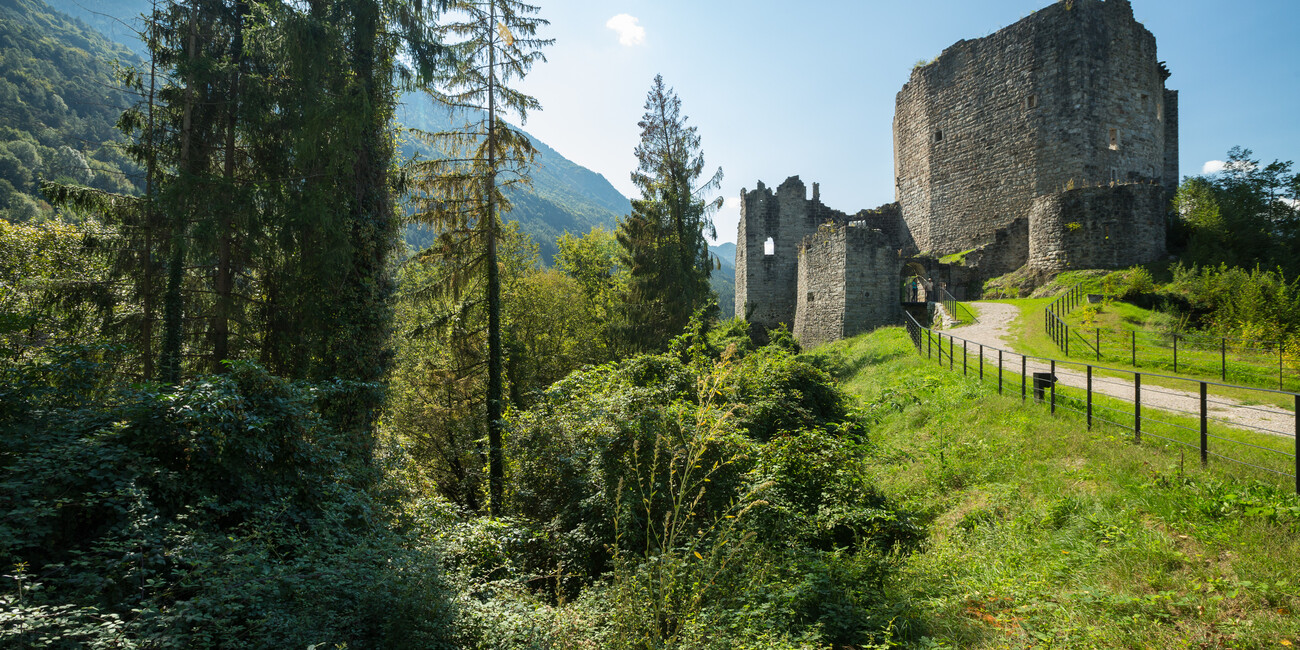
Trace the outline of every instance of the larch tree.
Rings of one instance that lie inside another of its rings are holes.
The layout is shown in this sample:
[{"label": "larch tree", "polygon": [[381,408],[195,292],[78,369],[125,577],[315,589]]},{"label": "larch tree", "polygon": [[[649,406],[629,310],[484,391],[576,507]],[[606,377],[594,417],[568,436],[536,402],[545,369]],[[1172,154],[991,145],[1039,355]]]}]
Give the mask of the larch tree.
[{"label": "larch tree", "polygon": [[500,213],[510,207],[503,189],[528,180],[527,169],[536,153],[527,136],[504,121],[510,114],[525,122],[528,112],[541,108],[536,99],[513,88],[511,84],[527,75],[535,63],[546,60],[540,49],[554,41],[536,37],[538,28],[549,23],[538,17],[539,7],[515,0],[454,0],[447,5],[449,19],[435,30],[438,40],[446,46],[455,63],[434,79],[436,89],[429,92],[457,114],[467,116],[465,127],[454,131],[423,134],[444,156],[418,165],[416,221],[432,226],[438,234],[436,241],[420,258],[439,261],[451,267],[439,291],[458,296],[482,277],[482,305],[487,310],[486,409],[489,473],[489,511],[495,516],[502,512],[504,492],[503,423],[504,397],[500,267],[497,252],[502,230]]},{"label": "larch tree", "polygon": [[632,200],[633,213],[621,223],[617,234],[625,265],[631,273],[628,292],[625,336],[635,349],[652,350],[662,347],[670,338],[680,332],[697,310],[708,306],[712,296],[709,279],[712,268],[706,237],[716,237],[712,216],[723,205],[721,196],[710,201],[705,198],[720,187],[722,173],[721,167],[701,183],[705,162],[697,129],[681,113],[681,100],[671,88],[666,88],[661,75],[656,75],[644,106],[645,112],[639,124],[642,139],[634,151],[639,165],[630,177],[641,192],[641,198]]}]

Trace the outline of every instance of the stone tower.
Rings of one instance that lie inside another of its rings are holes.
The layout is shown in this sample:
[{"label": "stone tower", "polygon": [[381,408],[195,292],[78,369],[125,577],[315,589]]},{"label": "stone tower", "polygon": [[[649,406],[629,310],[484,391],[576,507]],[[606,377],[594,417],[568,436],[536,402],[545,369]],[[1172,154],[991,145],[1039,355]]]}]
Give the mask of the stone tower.
[{"label": "stone tower", "polygon": [[897,95],[894,128],[896,195],[910,232],[921,250],[943,255],[972,249],[993,239],[995,231],[1029,215],[1034,199],[1077,187],[1153,182],[1171,195],[1177,184],[1177,92],[1164,88],[1169,73],[1157,59],[1155,37],[1135,20],[1128,0],[1073,0],[1055,3],[988,37],[955,43],[931,63],[913,69],[910,80]]}]

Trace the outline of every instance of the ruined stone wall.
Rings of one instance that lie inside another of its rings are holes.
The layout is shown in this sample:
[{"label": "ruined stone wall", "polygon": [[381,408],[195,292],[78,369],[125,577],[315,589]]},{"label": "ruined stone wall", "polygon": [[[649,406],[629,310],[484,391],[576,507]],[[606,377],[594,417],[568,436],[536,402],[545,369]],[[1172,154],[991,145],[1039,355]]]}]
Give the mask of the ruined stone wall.
[{"label": "ruined stone wall", "polygon": [[919,250],[941,254],[961,252],[992,241],[997,230],[1028,214],[1034,198],[1075,186],[1165,179],[1171,174],[1166,140],[1176,140],[1176,125],[1166,126],[1165,74],[1156,59],[1155,37],[1134,19],[1128,0],[1074,0],[1068,5],[1060,1],[988,37],[955,43],[930,64],[916,68],[897,97],[894,123],[896,192],[907,225]]},{"label": "ruined stone wall", "polygon": [[811,347],[900,322],[902,312],[899,296],[901,262],[890,238],[881,231],[865,227],[840,225],[823,227],[805,239],[801,248],[798,268],[796,313],[794,323],[794,334],[802,346]]},{"label": "ruined stone wall", "polygon": [[1158,259],[1165,254],[1165,189],[1159,184],[1148,183],[1076,189],[1041,197],[1034,201],[1030,214],[1030,237],[1029,264],[1031,268],[1055,273],[1071,269],[1120,268]]},{"label": "ruined stone wall", "polygon": [[[855,223],[882,231],[879,241],[895,251],[910,248],[910,237],[897,204],[890,204],[874,210],[864,210],[852,216],[826,206],[821,202],[818,185],[814,182],[810,199],[807,188],[797,175],[787,179],[774,192],[760,181],[754,191],[742,191],[740,220],[737,239],[735,301],[736,314],[757,325],[760,331],[773,328],[782,323],[794,327],[799,251],[805,237],[815,233],[822,225]],[[772,241],[772,254],[766,254],[765,245],[769,237]]]},{"label": "ruined stone wall", "polygon": [[1178,91],[1173,90],[1164,91],[1163,118],[1165,129],[1165,160],[1162,184],[1166,191],[1168,197],[1172,199],[1180,183],[1178,160],[1179,152],[1178,129]]},{"label": "ruined stone wall", "polygon": [[1006,226],[994,231],[992,242],[976,249],[965,256],[964,265],[967,269],[984,278],[991,278],[1017,270],[1027,263],[1030,242],[1029,221],[1028,216],[1017,218]]}]

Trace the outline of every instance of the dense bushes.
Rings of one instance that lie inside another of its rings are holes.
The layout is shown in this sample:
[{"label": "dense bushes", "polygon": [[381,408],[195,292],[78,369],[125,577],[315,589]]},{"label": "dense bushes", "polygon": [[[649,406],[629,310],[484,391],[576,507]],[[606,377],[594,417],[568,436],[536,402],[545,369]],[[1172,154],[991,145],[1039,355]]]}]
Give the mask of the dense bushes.
[{"label": "dense bushes", "polygon": [[[671,346],[675,353],[643,356],[579,372],[550,387],[532,408],[512,415],[509,483],[515,523],[507,530],[466,532],[462,527],[445,536],[456,549],[513,547],[509,561],[502,555],[494,573],[477,572],[477,593],[493,593],[493,605],[477,615],[484,645],[511,646],[506,631],[539,626],[537,617],[606,622],[583,630],[577,637],[602,647],[789,647],[868,643],[882,634],[899,611],[885,594],[893,549],[915,543],[918,529],[863,478],[864,436],[847,400],[827,374],[783,347],[772,344],[742,357],[732,345],[716,356],[698,328]],[[549,604],[531,606],[530,624],[504,612],[531,598]],[[481,623],[503,617],[516,621],[503,627]],[[562,648],[566,642],[538,632]]]},{"label": "dense bushes", "polygon": [[367,434],[341,429],[329,413],[366,395],[373,386],[337,382],[312,385],[286,382],[250,365],[234,365],[227,375],[198,378],[168,392],[151,385],[101,387],[102,371],[84,354],[66,353],[57,359],[0,370],[0,565],[11,570],[0,585],[0,645],[175,647],[260,647],[275,648],[344,643],[351,647],[436,647],[449,641],[453,612],[432,551],[398,526],[378,479],[382,469],[369,459]]}]

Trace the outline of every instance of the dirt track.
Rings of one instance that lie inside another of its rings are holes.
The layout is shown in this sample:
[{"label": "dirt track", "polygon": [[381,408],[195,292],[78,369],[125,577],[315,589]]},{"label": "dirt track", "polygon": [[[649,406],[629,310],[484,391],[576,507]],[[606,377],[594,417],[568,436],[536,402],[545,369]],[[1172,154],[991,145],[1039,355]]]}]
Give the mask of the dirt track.
[{"label": "dirt track", "polygon": [[[1295,435],[1295,415],[1293,411],[1269,405],[1248,405],[1226,397],[1214,395],[1212,387],[1208,407],[1208,417],[1245,428],[1290,437]],[[1019,309],[1013,305],[991,302],[969,303],[977,310],[979,322],[945,332],[959,338],[1008,351],[1009,327],[1019,315]],[[1163,386],[1145,384],[1142,389],[1141,402],[1144,410],[1151,408],[1199,418],[1200,394]],[[1094,376],[1094,392],[1133,402],[1135,395],[1134,381],[1128,379]],[[1055,371],[1059,383],[1066,386],[1084,389],[1087,383],[1085,372],[1059,367]],[[1030,358],[1027,365],[1029,372],[1049,372],[1050,364]],[[1004,365],[1019,371],[1020,355],[1004,353]],[[997,351],[985,350],[986,361],[997,362]],[[968,350],[975,356],[979,353],[975,350]]]}]

